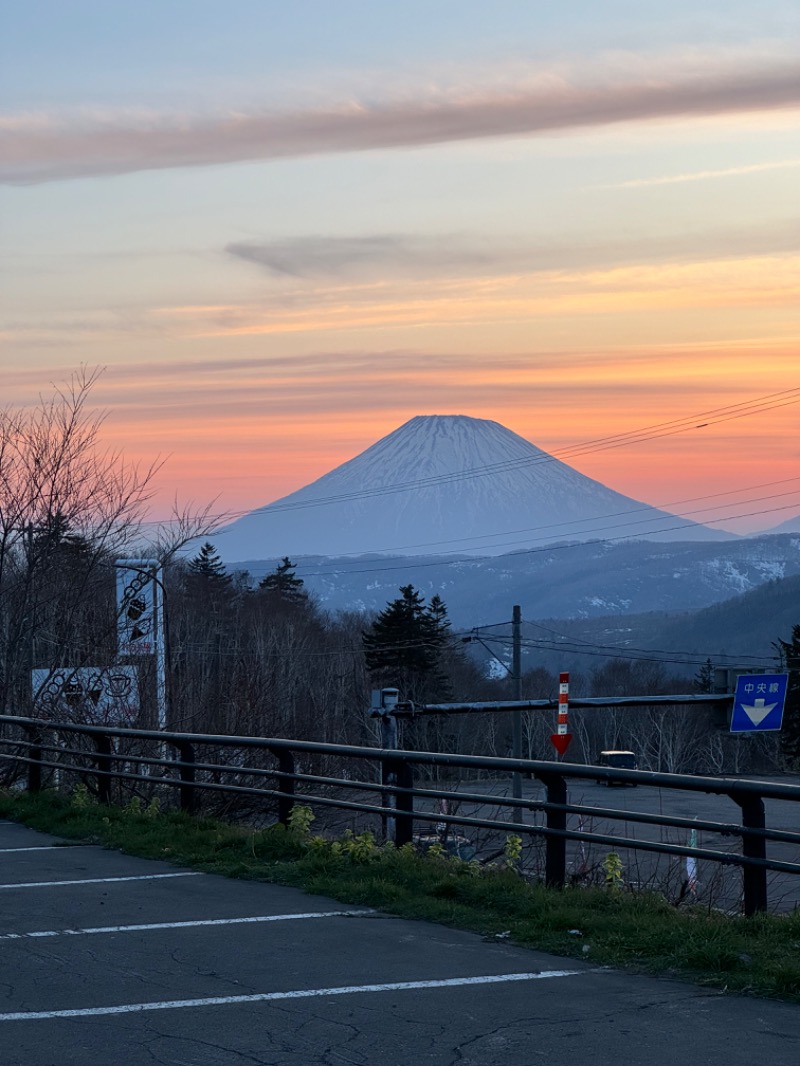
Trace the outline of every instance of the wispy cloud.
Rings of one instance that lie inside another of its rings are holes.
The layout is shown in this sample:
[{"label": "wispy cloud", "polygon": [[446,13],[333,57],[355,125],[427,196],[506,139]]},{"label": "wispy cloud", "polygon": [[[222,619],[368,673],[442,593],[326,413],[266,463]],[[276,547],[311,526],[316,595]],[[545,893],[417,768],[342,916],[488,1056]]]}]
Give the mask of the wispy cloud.
[{"label": "wispy cloud", "polygon": [[688,261],[794,253],[800,244],[797,219],[784,219],[778,223],[732,227],[624,240],[549,241],[513,240],[467,233],[438,233],[433,236],[403,233],[333,237],[325,235],[230,243],[224,250],[231,256],[264,269],[271,276],[289,281],[332,279],[360,279],[381,280],[424,277],[455,278],[544,273],[662,261]]},{"label": "wispy cloud", "polygon": [[[526,350],[495,349],[472,355],[455,346],[443,353],[428,347],[364,350],[324,348],[303,356],[241,359],[187,357],[168,367],[162,359],[135,359],[107,367],[92,400],[108,413],[102,440],[132,460],[150,461],[157,452],[170,454],[158,514],[170,514],[177,483],[183,497],[204,501],[221,491],[220,509],[257,506],[288,493],[348,459],[415,414],[457,413],[498,420],[549,451],[628,429],[762,395],[764,380],[792,382],[796,366],[797,341],[753,337],[708,345],[608,346],[600,352],[594,328],[583,351],[543,350],[537,333]],[[658,471],[663,501],[704,493],[709,484],[733,486],[796,475],[797,457],[786,443],[795,440],[797,410],[786,406],[769,421],[743,420],[732,443],[729,426],[701,430],[702,438],[666,438],[639,449],[590,453],[576,460],[580,470],[645,500]],[[27,403],[69,374],[54,367],[20,370],[4,375],[3,403]],[[770,478],[763,476],[763,454],[770,455]]]},{"label": "wispy cloud", "polygon": [[434,237],[386,234],[354,237],[334,237],[320,236],[292,238],[279,241],[257,241],[232,243],[224,249],[231,255],[264,268],[271,275],[297,278],[311,278],[360,275],[378,269],[396,274],[442,273],[455,270],[459,273],[483,270],[519,254],[519,249],[504,248],[496,243],[466,238],[461,235],[438,235]]},{"label": "wispy cloud", "polygon": [[609,188],[632,188],[663,185],[687,183],[719,178],[745,175],[755,173],[785,169],[791,169],[800,167],[800,159],[770,162],[717,169],[712,169],[657,177],[629,180],[602,187]]},{"label": "wispy cloud", "polygon": [[0,333],[0,350],[94,348],[109,342],[179,343],[194,338],[294,335],[427,327],[435,329],[495,322],[503,324],[570,318],[576,336],[580,317],[596,322],[598,315],[622,320],[648,309],[784,308],[789,322],[800,292],[797,220],[786,220],[763,227],[745,227],[728,233],[715,231],[601,245],[502,243],[478,237],[347,239],[313,238],[249,245],[232,253],[273,273],[281,267],[274,285],[259,297],[232,300],[149,303],[112,312],[105,310],[16,316]]},{"label": "wispy cloud", "polygon": [[0,122],[3,143],[0,155],[0,182],[26,184],[167,168],[203,166],[314,155],[441,144],[455,141],[548,133],[627,122],[711,116],[800,107],[800,67],[795,61],[745,69],[713,67],[705,74],[677,69],[671,77],[662,70],[620,83],[590,85],[561,76],[542,77],[532,86],[463,92],[427,92],[392,101],[354,100],[337,107],[281,112],[258,110],[217,115],[159,115],[107,112],[67,120],[45,115],[13,115]]},{"label": "wispy cloud", "polygon": [[560,316],[628,315],[641,310],[775,306],[795,306],[800,290],[800,256],[780,254],[697,259],[690,261],[648,262],[572,270],[563,269],[439,278],[300,287],[278,299],[223,305],[184,305],[165,307],[156,312],[175,332],[194,337],[213,337],[347,331],[394,327],[443,326],[496,321],[502,323]]}]

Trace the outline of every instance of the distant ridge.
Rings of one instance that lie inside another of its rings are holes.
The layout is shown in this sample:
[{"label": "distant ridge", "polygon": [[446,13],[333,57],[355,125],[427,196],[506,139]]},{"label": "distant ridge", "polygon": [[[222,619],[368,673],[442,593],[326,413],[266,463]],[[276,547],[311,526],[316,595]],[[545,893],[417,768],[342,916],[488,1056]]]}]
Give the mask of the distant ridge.
[{"label": "distant ridge", "polygon": [[774,535],[778,535],[786,533],[795,533],[800,534],[800,514],[783,522],[778,525],[762,531],[751,534],[752,537],[756,537]]},{"label": "distant ridge", "polygon": [[418,415],[356,456],[300,490],[246,515],[221,531],[214,540],[225,561],[309,555],[329,556],[368,553],[416,556],[438,552],[462,552],[477,556],[497,555],[530,545],[567,540],[580,541],[643,535],[661,540],[730,540],[733,536],[651,507],[614,491],[568,466],[497,422],[460,415]]}]

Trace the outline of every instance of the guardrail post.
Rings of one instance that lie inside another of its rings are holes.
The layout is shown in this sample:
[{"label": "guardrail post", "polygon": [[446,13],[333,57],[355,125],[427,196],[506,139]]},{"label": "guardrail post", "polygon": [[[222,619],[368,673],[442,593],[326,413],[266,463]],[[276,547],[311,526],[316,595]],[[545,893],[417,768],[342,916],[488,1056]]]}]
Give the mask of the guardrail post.
[{"label": "guardrail post", "polygon": [[32,761],[28,762],[27,788],[30,793],[37,793],[41,791],[42,785],[42,767],[41,763],[42,757],[42,735],[38,728],[23,726],[28,739],[28,758]]},{"label": "guardrail post", "polygon": [[[396,795],[396,806],[397,816],[395,822],[394,844],[398,848],[413,841],[414,818],[414,796],[410,791],[406,793],[400,793]],[[408,761],[404,760],[396,762],[396,779],[398,787],[409,790],[413,789],[414,783],[413,767]]]},{"label": "guardrail post", "polygon": [[111,779],[112,745],[110,737],[105,734],[94,735],[93,739],[96,751],[95,760],[97,768],[95,775],[97,779],[99,801],[105,804],[111,805]]},{"label": "guardrail post", "polygon": [[[765,912],[768,906],[767,871],[764,866],[755,866],[747,864],[742,866],[744,915],[749,917],[759,912]],[[742,825],[744,829],[764,829],[766,824],[763,799],[759,795],[731,791],[730,796],[742,810]],[[766,860],[766,841],[763,835],[744,832],[742,839],[742,852],[744,857],[762,860]]]},{"label": "guardrail post", "polygon": [[[380,690],[380,701],[381,743],[384,750],[392,751],[399,748],[399,738],[398,723],[394,712],[398,705],[399,689],[390,687]],[[389,788],[397,786],[399,765],[395,759],[381,758],[381,784]],[[397,843],[398,831],[396,818],[391,815],[383,814],[382,819],[383,840]],[[390,791],[383,791],[381,795],[381,804],[385,809],[397,810],[397,795]]]},{"label": "guardrail post", "polygon": [[[566,831],[567,819],[565,810],[555,810],[548,807],[546,811],[546,826],[552,832],[547,834],[545,839],[546,851],[546,862],[545,879],[547,887],[560,889],[564,887],[566,876],[566,839],[562,834]],[[536,775],[546,787],[547,804],[562,805],[567,804],[567,787],[565,779],[562,775],[553,773],[541,773]]]},{"label": "guardrail post", "polygon": [[181,781],[179,786],[180,806],[181,810],[192,814],[196,807],[194,786],[195,782],[195,752],[192,744],[186,741],[170,741],[177,749],[179,756],[178,768]]},{"label": "guardrail post", "polygon": [[295,766],[293,752],[280,749],[273,752],[278,760],[279,771],[283,775],[279,779],[278,789],[280,794],[278,802],[278,819],[281,824],[288,827],[295,803],[294,784],[293,776],[295,772]]},{"label": "guardrail post", "polygon": [[[384,809],[397,810],[397,795],[389,790],[398,784],[398,777],[397,773],[398,765],[397,760],[383,757],[381,761],[381,784],[387,789],[381,792],[381,802]],[[396,841],[397,833],[397,824],[394,815],[383,814],[382,819],[383,837],[384,841]]]}]

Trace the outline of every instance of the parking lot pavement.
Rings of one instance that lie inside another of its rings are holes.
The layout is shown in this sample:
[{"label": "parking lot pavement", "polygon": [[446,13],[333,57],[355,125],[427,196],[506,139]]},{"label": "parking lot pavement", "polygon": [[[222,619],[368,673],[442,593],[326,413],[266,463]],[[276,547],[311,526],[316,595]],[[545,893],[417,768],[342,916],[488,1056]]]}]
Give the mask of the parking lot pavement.
[{"label": "parking lot pavement", "polygon": [[728,997],[676,983],[636,977],[530,951],[439,926],[403,920],[274,885],[223,879],[88,846],[63,846],[56,839],[0,821],[0,1066],[86,1066],[91,1063],[205,1066],[233,1063],[285,1066],[406,1066],[410,1063],[469,1066],[592,1061],[593,1066],[664,1066],[668,1063],[705,1061],[710,1066],[745,1066],[762,1059],[774,1066],[795,1066],[800,1056],[796,1034],[800,1011],[792,1005]]}]

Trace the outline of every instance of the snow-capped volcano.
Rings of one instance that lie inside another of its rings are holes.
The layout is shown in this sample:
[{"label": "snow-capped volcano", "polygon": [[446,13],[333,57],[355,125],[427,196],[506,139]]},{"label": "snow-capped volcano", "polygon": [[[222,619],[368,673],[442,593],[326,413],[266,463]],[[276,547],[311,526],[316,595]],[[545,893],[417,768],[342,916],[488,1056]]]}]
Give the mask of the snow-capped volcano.
[{"label": "snow-capped volcano", "polygon": [[726,539],[730,536],[649,506],[614,491],[568,466],[498,423],[459,415],[418,415],[353,458],[303,488],[235,521],[215,537],[220,554],[227,562],[317,554],[327,556],[368,553],[419,555],[437,552],[494,555],[559,540],[586,540],[648,535],[661,540]]}]

